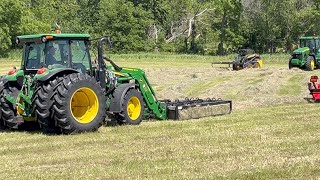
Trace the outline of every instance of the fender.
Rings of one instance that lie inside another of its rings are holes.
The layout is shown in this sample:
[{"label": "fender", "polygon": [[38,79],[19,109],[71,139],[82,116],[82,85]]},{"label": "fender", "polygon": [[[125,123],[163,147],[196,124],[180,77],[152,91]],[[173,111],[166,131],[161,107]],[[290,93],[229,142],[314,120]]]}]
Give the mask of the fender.
[{"label": "fender", "polygon": [[60,69],[53,72],[51,72],[47,74],[42,77],[39,78],[38,81],[46,81],[57,76],[66,75],[74,73],[80,73],[80,72],[74,69],[68,68],[62,68],[64,69]]},{"label": "fender", "polygon": [[112,96],[111,100],[110,107],[109,111],[112,112],[120,113],[122,110],[122,106],[124,99],[125,94],[126,94],[129,89],[137,87],[136,86],[136,85],[132,83],[125,83],[127,84],[122,84],[117,87],[116,88]]}]

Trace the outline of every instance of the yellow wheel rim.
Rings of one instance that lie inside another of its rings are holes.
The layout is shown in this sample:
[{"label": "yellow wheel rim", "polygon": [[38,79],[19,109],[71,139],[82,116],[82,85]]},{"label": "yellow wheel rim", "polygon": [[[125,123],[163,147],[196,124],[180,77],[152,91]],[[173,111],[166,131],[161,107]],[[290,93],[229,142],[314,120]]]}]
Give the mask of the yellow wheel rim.
[{"label": "yellow wheel rim", "polygon": [[141,104],[139,99],[135,96],[134,96],[130,98],[127,105],[127,110],[128,116],[129,116],[131,120],[137,120],[140,115],[141,111]]},{"label": "yellow wheel rim", "polygon": [[311,65],[311,69],[314,70],[315,67],[315,63],[313,59],[310,64]]},{"label": "yellow wheel rim", "polygon": [[92,89],[85,87],[81,88],[80,88],[76,91],[75,91],[71,97],[70,102],[70,111],[72,115],[75,119],[77,121],[84,124],[92,122],[98,113],[99,107],[99,102],[96,94]]}]

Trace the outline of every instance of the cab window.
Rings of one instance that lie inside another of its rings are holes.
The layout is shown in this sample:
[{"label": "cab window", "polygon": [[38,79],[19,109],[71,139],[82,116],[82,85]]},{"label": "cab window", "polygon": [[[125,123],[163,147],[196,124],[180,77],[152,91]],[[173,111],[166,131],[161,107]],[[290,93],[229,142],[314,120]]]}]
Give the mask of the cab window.
[{"label": "cab window", "polygon": [[26,54],[25,59],[25,63],[26,69],[39,69],[43,66],[44,58],[44,52],[45,44],[41,44],[31,43],[25,46]]},{"label": "cab window", "polygon": [[69,45],[67,40],[52,40],[54,41],[49,41],[46,46],[45,53],[45,65],[47,66],[51,65],[55,67],[60,67],[60,66],[64,67],[68,67],[69,46]]},{"label": "cab window", "polygon": [[82,73],[86,73],[90,68],[90,59],[87,47],[84,40],[72,40],[70,43],[70,45],[72,57],[73,68],[78,70]]}]

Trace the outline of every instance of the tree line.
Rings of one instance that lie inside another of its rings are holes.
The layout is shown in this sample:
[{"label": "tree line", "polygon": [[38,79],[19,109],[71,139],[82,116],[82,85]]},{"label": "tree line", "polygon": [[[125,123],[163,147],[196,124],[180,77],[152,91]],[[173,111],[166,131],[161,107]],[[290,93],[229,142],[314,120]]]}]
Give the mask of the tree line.
[{"label": "tree line", "polygon": [[14,39],[17,35],[53,32],[55,23],[59,23],[63,33],[89,33],[94,39],[106,35],[111,36],[115,52],[155,52],[168,52],[223,55],[234,52],[240,48],[251,48],[261,53],[291,52],[300,36],[311,35],[320,31],[318,19],[320,19],[320,0],[198,0],[50,0],[1,0],[0,7],[0,55],[5,56],[8,50],[16,48]]}]

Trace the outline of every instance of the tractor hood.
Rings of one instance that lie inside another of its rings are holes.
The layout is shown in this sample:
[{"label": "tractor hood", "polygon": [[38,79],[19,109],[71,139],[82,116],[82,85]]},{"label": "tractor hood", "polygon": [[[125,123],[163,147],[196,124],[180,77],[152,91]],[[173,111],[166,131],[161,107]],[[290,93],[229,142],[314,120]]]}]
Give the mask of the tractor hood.
[{"label": "tractor hood", "polygon": [[302,47],[304,48],[299,48],[293,51],[294,54],[300,54],[305,53],[311,50],[307,47]]}]

